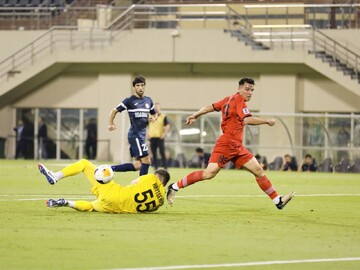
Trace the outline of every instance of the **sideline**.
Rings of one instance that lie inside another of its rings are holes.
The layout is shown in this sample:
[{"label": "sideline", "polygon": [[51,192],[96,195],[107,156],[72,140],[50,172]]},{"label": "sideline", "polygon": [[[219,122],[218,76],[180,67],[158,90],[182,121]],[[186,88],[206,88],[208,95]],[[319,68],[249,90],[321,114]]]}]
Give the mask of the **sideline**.
[{"label": "sideline", "polygon": [[313,259],[295,260],[273,261],[267,261],[239,263],[212,264],[194,265],[180,265],[156,267],[132,268],[116,268],[111,270],[163,270],[184,269],[198,269],[213,268],[236,267],[256,266],[271,265],[297,264],[310,263],[338,262],[342,262],[347,261],[347,262],[356,261],[360,261],[360,257],[351,257],[347,258],[325,258]]}]

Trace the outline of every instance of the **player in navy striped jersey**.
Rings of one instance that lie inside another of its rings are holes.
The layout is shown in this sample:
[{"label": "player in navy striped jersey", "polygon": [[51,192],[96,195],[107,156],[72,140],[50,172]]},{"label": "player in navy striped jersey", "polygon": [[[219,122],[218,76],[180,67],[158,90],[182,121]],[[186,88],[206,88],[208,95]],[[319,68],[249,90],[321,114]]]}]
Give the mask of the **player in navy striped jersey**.
[{"label": "player in navy striped jersey", "polygon": [[118,106],[111,111],[108,130],[112,131],[116,129],[114,122],[115,117],[117,113],[127,110],[130,120],[131,127],[128,132],[128,141],[130,145],[130,154],[133,159],[133,163],[126,163],[112,166],[112,170],[119,172],[140,170],[139,176],[147,174],[151,163],[148,148],[146,144],[146,129],[149,121],[155,121],[157,116],[152,99],[150,97],[144,96],[146,82],[144,77],[138,75],[133,81],[134,95],[124,99]]}]

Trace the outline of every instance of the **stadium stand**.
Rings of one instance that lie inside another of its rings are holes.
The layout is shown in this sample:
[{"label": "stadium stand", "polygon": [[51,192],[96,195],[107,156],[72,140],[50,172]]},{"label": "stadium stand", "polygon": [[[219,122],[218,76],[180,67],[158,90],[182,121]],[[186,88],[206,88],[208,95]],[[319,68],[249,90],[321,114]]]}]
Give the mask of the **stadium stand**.
[{"label": "stadium stand", "polygon": [[[126,18],[133,20],[130,27],[121,29],[142,28],[151,28],[170,29],[178,26],[185,29],[195,29],[198,25],[205,28],[207,26],[223,30],[242,43],[244,43],[253,50],[271,50],[277,41],[273,38],[269,43],[264,37],[276,28],[268,25],[250,25],[253,32],[244,32],[241,28],[240,17],[248,16],[248,22],[262,21],[267,15],[271,15],[266,23],[282,23],[280,19],[285,16],[282,9],[275,9],[261,15],[251,12],[239,14],[235,12],[228,17],[228,6],[206,10],[198,7],[156,7],[145,7],[132,10]],[[95,6],[99,4],[103,5],[116,6],[139,2],[148,3],[163,3],[167,4],[180,3],[243,3],[249,4],[254,3],[259,3],[259,1],[116,1],[112,2],[103,0],[95,1],[87,1],[79,0],[75,1],[55,0],[0,0],[0,7],[4,7],[0,16],[0,29],[20,29],[20,25],[24,29],[47,29],[54,25],[74,26],[75,31],[71,33],[71,43],[70,49],[77,48],[86,48],[88,43],[92,49],[97,41],[96,37],[86,38],[77,43],[75,35],[84,34],[85,31],[76,31],[80,20],[96,20],[96,10]],[[348,58],[352,53],[349,48],[342,46],[336,41],[316,30],[314,34],[319,36],[319,43],[326,42],[326,48],[317,47],[308,51],[314,61],[323,62],[327,68],[332,67],[339,71],[339,76],[344,76],[344,80],[349,80],[346,76],[355,79],[358,74],[353,67],[349,66],[349,58],[340,59],[341,55]],[[313,27],[306,20],[305,9],[294,9],[292,15],[293,23],[302,23],[297,25],[302,33],[306,31],[305,35],[310,36]],[[279,44],[288,39],[288,44],[294,43],[295,38],[287,36],[290,32],[293,36],[295,27],[283,24],[280,31],[282,36]],[[319,171],[332,171],[332,165],[327,159],[319,167]],[[11,80],[18,75],[14,73],[26,68],[12,67],[11,71],[4,75],[4,79],[7,75],[12,75]],[[29,17],[29,10],[34,10],[41,7],[40,18]],[[271,170],[277,170],[282,166],[275,162],[269,165]],[[329,19],[322,16],[327,9],[320,9],[319,18]],[[338,171],[345,170],[343,164],[338,164]],[[291,3],[291,1],[274,1],[271,3]],[[38,54],[42,53],[35,49],[35,63]],[[109,42],[108,36],[105,36],[103,43]],[[56,36],[56,31],[53,32],[52,38]],[[309,20],[315,23],[320,20]],[[303,1],[308,4],[313,1]],[[331,51],[334,47],[338,51]],[[360,82],[360,75],[357,80]],[[13,16],[15,11],[17,15]]]}]

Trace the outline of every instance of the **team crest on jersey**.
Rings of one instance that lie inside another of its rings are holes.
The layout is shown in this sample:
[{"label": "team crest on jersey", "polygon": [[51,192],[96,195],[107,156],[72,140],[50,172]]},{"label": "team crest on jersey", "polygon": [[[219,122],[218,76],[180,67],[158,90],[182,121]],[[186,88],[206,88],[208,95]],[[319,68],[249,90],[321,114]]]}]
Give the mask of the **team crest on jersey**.
[{"label": "team crest on jersey", "polygon": [[243,113],[245,114],[249,114],[250,113],[248,109],[249,108],[243,108]]},{"label": "team crest on jersey", "polygon": [[147,102],[145,105],[145,108],[149,109],[150,107],[150,106]]}]

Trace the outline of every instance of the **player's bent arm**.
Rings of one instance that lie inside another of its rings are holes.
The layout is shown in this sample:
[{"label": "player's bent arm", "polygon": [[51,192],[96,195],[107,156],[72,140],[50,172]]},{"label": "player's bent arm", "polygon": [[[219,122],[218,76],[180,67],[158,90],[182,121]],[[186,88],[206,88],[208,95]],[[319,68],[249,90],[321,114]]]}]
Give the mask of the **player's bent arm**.
[{"label": "player's bent arm", "polygon": [[152,115],[150,113],[148,120],[149,118],[149,122],[155,122],[157,120],[158,116],[157,112],[156,114]]},{"label": "player's bent arm", "polygon": [[270,126],[276,125],[275,124],[275,120],[273,119],[265,119],[257,117],[250,116],[243,119],[244,123],[250,125],[261,125],[266,124]]},{"label": "player's bent arm", "polygon": [[119,111],[115,108],[111,110],[109,118],[109,125],[108,127],[109,131],[112,131],[116,129],[116,127],[114,123],[114,121],[115,117],[118,112]]},{"label": "player's bent arm", "polygon": [[184,124],[190,125],[194,123],[198,117],[204,114],[206,114],[214,111],[215,110],[213,106],[212,105],[208,105],[200,109],[195,113],[190,116],[186,119],[186,123]]}]

